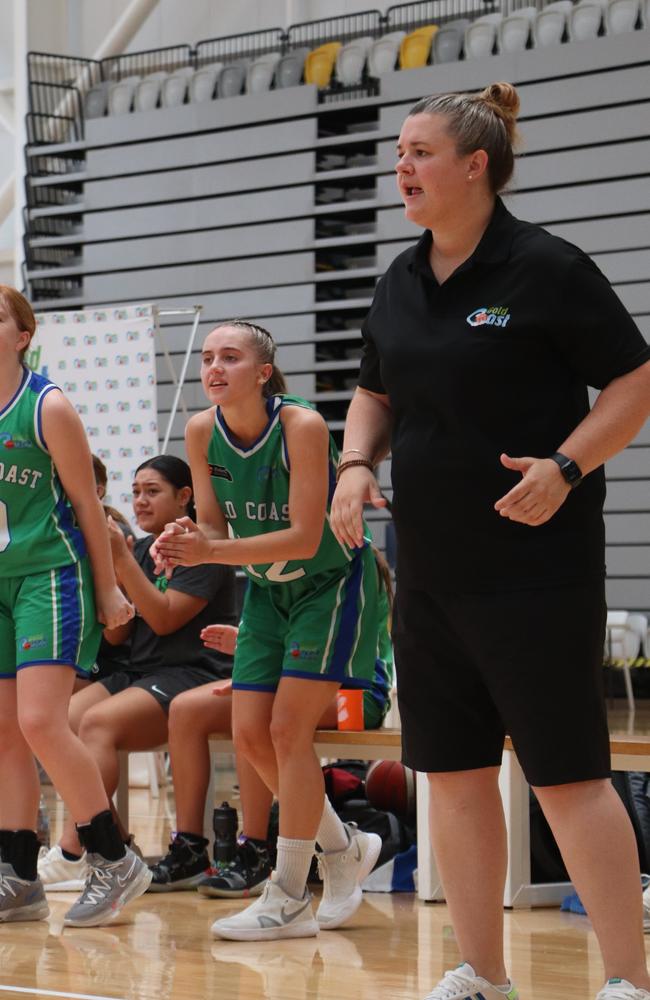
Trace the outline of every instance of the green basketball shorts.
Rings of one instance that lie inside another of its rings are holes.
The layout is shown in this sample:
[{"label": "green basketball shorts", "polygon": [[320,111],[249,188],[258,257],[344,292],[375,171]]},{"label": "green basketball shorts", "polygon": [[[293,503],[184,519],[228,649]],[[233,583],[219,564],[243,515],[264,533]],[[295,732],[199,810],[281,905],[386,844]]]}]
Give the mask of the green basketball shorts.
[{"label": "green basketball shorts", "polygon": [[96,619],[93,580],[87,556],[79,562],[25,576],[0,579],[0,677],[15,677],[17,670],[35,664],[63,664],[72,666],[79,674],[86,676],[93,666],[101,638],[102,628]]},{"label": "green basketball shorts", "polygon": [[376,567],[371,548],[365,547],[355,553],[350,563],[341,570],[333,570],[288,583],[262,587],[251,581],[246,593],[235,655],[233,674],[233,689],[275,692],[282,676],[336,682],[344,687],[370,690],[373,684],[378,638],[378,588]]}]

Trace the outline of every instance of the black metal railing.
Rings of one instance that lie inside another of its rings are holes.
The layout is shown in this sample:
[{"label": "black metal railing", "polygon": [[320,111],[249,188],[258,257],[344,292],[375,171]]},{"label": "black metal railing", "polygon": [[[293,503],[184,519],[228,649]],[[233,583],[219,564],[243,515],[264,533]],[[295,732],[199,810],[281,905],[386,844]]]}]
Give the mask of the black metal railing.
[{"label": "black metal railing", "polygon": [[367,10],[356,14],[344,15],[291,25],[287,31],[287,43],[289,49],[302,48],[314,48],[327,43],[339,41],[343,44],[360,37],[379,37],[383,32],[383,19],[380,10]]},{"label": "black metal railing", "polygon": [[416,2],[393,5],[387,9],[385,20],[385,32],[402,31],[410,32],[425,25],[439,25],[454,20],[464,18],[474,19],[485,14],[502,9],[503,0],[416,0]]},{"label": "black metal railing", "polygon": [[254,59],[271,52],[283,53],[286,47],[286,36],[284,30],[278,27],[259,31],[202,40],[197,43],[195,49],[196,64],[198,68],[209,64],[221,62],[225,63],[232,62],[242,59]]},{"label": "black metal railing", "polygon": [[130,77],[144,77],[157,72],[171,73],[184,67],[195,67],[195,50],[189,44],[182,44],[158,49],[146,50],[106,58],[101,61],[101,76],[103,80],[114,82]]}]

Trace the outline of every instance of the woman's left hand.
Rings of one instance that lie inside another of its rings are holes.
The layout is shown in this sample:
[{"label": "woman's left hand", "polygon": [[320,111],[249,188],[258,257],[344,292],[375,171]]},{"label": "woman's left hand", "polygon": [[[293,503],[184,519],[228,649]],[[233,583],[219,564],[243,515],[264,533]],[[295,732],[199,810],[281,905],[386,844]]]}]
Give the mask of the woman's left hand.
[{"label": "woman's left hand", "polygon": [[190,517],[183,517],[168,525],[155,543],[158,556],[163,562],[166,568],[172,568],[176,566],[193,566],[202,564],[210,561],[210,541]]},{"label": "woman's left hand", "polygon": [[529,457],[514,458],[502,453],[499,460],[508,469],[521,472],[522,478],[520,482],[495,503],[495,509],[501,516],[520,523],[532,526],[538,526],[548,521],[561,506],[571,489],[564,479],[555,460]]}]

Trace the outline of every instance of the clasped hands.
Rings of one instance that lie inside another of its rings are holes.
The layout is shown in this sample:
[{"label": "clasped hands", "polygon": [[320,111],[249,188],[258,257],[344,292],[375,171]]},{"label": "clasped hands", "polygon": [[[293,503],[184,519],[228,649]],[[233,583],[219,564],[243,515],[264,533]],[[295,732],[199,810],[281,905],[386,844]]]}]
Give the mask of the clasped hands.
[{"label": "clasped hands", "polygon": [[210,551],[209,539],[190,517],[182,517],[173,522],[166,524],[164,530],[152,544],[149,551],[154,563],[154,570],[157,576],[164,572],[167,577],[171,577],[173,570],[176,566],[195,566],[209,561]]}]

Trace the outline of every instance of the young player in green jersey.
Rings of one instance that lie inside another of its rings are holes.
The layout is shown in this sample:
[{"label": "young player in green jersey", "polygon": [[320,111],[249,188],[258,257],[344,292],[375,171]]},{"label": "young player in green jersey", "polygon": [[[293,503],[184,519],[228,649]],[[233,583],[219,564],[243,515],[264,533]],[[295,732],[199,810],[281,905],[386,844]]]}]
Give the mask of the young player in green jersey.
[{"label": "young player in green jersey", "polygon": [[[355,550],[338,544],[329,527],[328,511],[335,480],[336,451],[323,418],[306,401],[287,395],[283,377],[274,365],[275,345],[269,333],[256,325],[236,320],[213,329],[203,344],[201,378],[212,407],[189,420],[186,437],[198,513],[198,526],[184,518],[166,528],[152,549],[161,569],[207,561],[245,566],[249,579],[236,650],[233,677],[233,730],[236,749],[248,759],[280,801],[280,825],[277,868],[260,898],[240,914],[216,921],[212,933],[223,938],[255,940],[316,935],[320,929],[336,928],[353,914],[361,901],[360,882],[374,865],[381,846],[379,838],[343,825],[325,798],[322,773],[313,748],[314,731],[340,685],[368,689],[372,683],[377,652],[378,620],[377,575],[368,536]],[[323,898],[315,918],[305,884],[316,840],[319,845],[324,884]]]},{"label": "young player in green jersey", "polygon": [[40,760],[71,812],[90,857],[90,872],[82,895],[65,916],[65,923],[75,926],[98,925],[114,918],[124,903],[145,891],[151,878],[146,866],[124,846],[115,825],[96,764],[68,723],[68,705],[76,676],[91,670],[101,633],[99,622],[113,628],[129,620],[134,611],[115,583],[105,518],[96,493],[89,449],[79,417],[57,387],[25,366],[24,357],[36,327],[30,304],[16,290],[0,284],[0,818],[0,921],[44,919],[49,912],[37,871],[38,842],[35,831],[39,799],[39,783],[34,756]]}]

